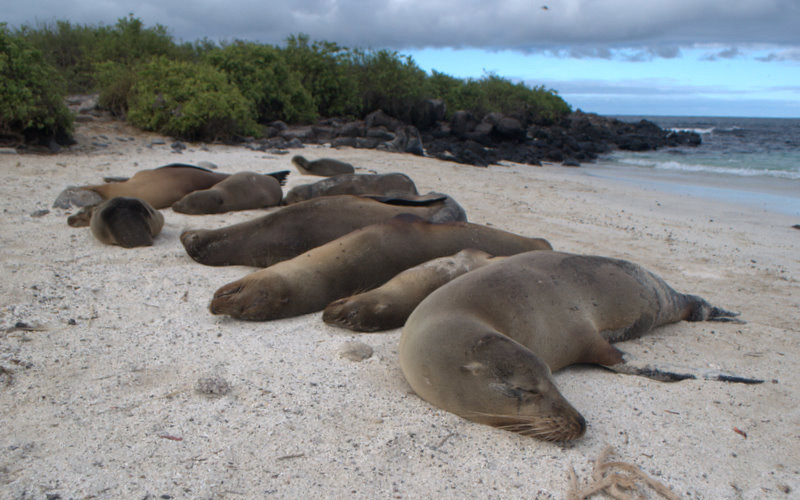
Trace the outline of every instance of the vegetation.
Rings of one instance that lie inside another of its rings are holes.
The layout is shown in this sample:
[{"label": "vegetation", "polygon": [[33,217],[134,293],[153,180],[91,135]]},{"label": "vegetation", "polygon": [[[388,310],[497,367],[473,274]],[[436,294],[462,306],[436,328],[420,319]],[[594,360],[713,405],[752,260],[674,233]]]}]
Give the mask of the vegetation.
[{"label": "vegetation", "polygon": [[208,64],[176,61],[160,56],[137,65],[135,79],[130,88],[128,103],[128,120],[134,125],[146,130],[158,131],[171,136],[195,140],[231,140],[239,136],[258,135],[251,102],[245,98],[236,86],[230,83],[224,72]]},{"label": "vegetation", "polygon": [[[66,93],[99,92],[99,105],[143,128],[187,139],[226,140],[246,134],[258,134],[256,123],[265,124],[278,119],[291,123],[309,123],[321,117],[362,117],[378,108],[406,122],[413,105],[425,99],[442,99],[450,113],[464,108],[479,116],[495,111],[513,115],[530,122],[549,123],[570,112],[569,106],[553,91],[541,87],[531,88],[491,74],[479,79],[459,79],[435,71],[428,75],[409,57],[387,50],[348,49],[331,42],[311,41],[307,35],[290,36],[283,47],[244,41],[219,44],[207,40],[177,44],[164,26],[147,27],[131,14],[111,26],[74,25],[65,20],[33,27],[23,26],[12,33],[2,28],[0,60],[2,131],[34,127],[51,132],[58,127],[69,128],[69,115],[57,104]],[[24,85],[17,79],[26,74],[32,82]],[[28,88],[36,97],[23,95]]]},{"label": "vegetation", "polygon": [[5,25],[0,24],[0,136],[15,142],[45,142],[51,139],[60,139],[71,131],[72,117],[65,104],[64,99],[63,81],[56,70],[44,60],[42,53],[25,40],[10,35]]}]

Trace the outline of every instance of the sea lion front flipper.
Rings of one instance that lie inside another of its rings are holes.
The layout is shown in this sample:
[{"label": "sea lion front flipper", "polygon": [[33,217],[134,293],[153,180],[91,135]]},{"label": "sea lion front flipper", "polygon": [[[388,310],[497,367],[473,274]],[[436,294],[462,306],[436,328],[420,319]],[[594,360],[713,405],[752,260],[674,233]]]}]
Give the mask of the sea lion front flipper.
[{"label": "sea lion front flipper", "polygon": [[75,228],[82,227],[88,227],[93,213],[95,209],[100,203],[99,202],[94,204],[90,205],[83,206],[79,211],[72,215],[68,216],[67,221],[68,225]]},{"label": "sea lion front flipper", "polygon": [[712,380],[724,382],[750,384],[761,384],[765,380],[739,376],[715,370],[694,370],[690,368],[684,367],[661,365],[643,364],[632,358],[629,354],[625,353],[622,362],[612,365],[603,365],[601,366],[617,373],[641,376],[664,382],[674,382],[689,379],[699,379]]}]

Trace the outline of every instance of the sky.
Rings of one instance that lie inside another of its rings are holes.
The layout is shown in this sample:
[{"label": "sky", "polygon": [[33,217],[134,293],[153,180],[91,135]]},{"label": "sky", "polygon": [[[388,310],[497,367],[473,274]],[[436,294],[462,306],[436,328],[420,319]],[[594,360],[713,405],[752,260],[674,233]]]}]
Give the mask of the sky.
[{"label": "sky", "polygon": [[9,1],[0,20],[14,27],[64,20],[79,24],[109,25],[131,13],[149,26],[162,23],[177,41],[192,41],[204,38],[219,41],[239,39],[282,45],[290,34],[306,33],[313,40],[331,41],[347,47],[393,50],[412,57],[422,69],[442,72],[456,77],[477,78],[492,74],[557,91],[574,109],[610,115],[753,116],[800,118],[800,0],[283,0],[139,0],[136,4],[119,0],[38,0],[31,2]]}]

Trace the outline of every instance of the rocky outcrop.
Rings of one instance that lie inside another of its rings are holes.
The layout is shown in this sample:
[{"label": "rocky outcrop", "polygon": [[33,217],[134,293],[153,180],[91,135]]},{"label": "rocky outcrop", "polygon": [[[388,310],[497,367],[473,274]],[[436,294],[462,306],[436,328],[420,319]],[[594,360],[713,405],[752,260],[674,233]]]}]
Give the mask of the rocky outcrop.
[{"label": "rocky outcrop", "polygon": [[456,111],[447,122],[442,101],[428,100],[420,103],[405,113],[413,123],[407,123],[380,110],[373,112],[360,121],[326,120],[310,127],[284,127],[279,124],[269,124],[277,133],[265,139],[249,142],[248,147],[264,150],[297,147],[299,143],[329,143],[334,147],[377,148],[381,150],[433,156],[444,160],[480,166],[485,166],[505,160],[537,165],[544,161],[561,163],[571,166],[596,159],[599,155],[614,149],[641,151],[681,145],[695,146],[701,143],[700,137],[697,133],[668,131],[647,120],[632,123],[578,111],[553,124],[545,125],[530,123],[523,117],[491,113],[479,118],[469,111]]}]

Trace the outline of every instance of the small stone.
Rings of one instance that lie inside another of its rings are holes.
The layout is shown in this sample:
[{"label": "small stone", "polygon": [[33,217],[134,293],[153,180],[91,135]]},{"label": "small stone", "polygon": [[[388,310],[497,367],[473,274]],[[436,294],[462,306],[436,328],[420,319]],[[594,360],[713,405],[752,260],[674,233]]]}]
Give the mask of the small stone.
[{"label": "small stone", "polygon": [[339,352],[339,356],[355,362],[359,362],[369,358],[373,355],[373,348],[365,343],[355,341],[345,342]]},{"label": "small stone", "polygon": [[69,186],[62,191],[58,196],[53,205],[54,208],[59,208],[66,209],[72,206],[82,207],[90,205],[94,205],[102,201],[102,197],[97,193],[93,191],[84,189],[78,186]]},{"label": "small stone", "polygon": [[197,380],[196,389],[199,393],[210,396],[221,396],[227,394],[231,389],[230,383],[218,376],[212,376],[210,377],[202,377]]},{"label": "small stone", "polygon": [[50,211],[46,209],[41,209],[31,213],[30,216],[35,218],[42,217],[50,213]]}]

